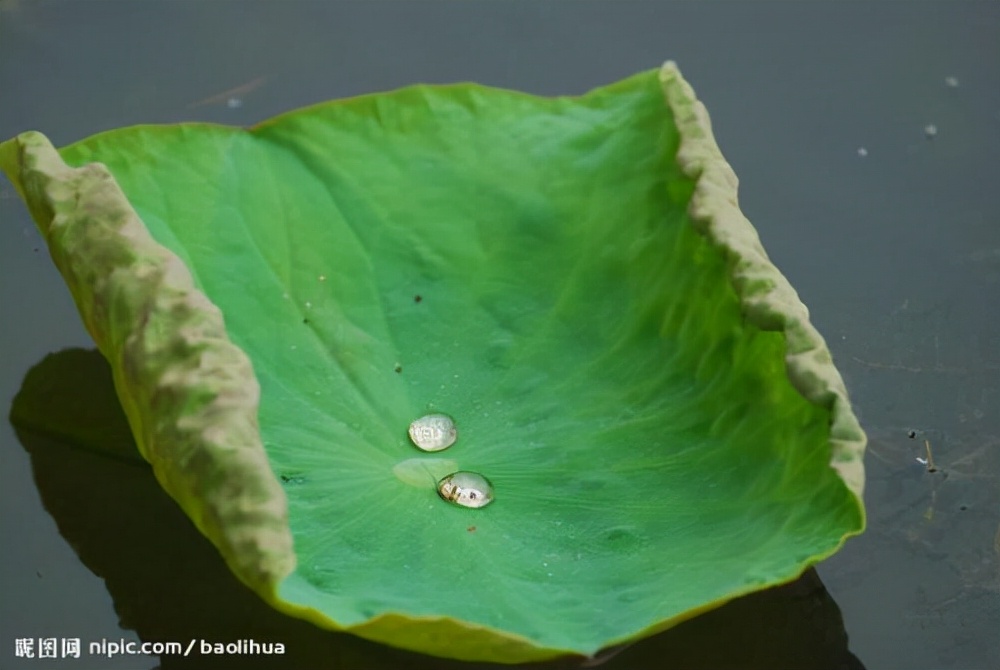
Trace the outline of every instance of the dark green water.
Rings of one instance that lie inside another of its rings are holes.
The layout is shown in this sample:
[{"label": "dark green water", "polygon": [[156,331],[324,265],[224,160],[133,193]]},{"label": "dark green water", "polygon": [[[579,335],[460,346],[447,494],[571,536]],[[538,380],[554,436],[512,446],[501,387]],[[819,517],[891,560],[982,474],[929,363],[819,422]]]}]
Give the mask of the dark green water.
[{"label": "dark green water", "polygon": [[[1000,200],[997,196],[1000,119],[1000,4],[955,2],[806,3],[460,2],[56,2],[0,0],[0,139],[37,128],[59,145],[123,125],[198,119],[245,125],[308,103],[422,82],[474,81],[542,94],[575,94],[674,59],[709,109],[720,145],[741,179],[741,203],[774,261],[797,288],[833,352],[870,439],[867,500],[871,527],[813,574],[792,587],[745,599],[625,651],[603,668],[661,668],[671,658],[681,667],[779,667],[974,670],[1000,667],[1000,352]],[[18,436],[5,421],[0,426],[0,668],[316,668],[468,667],[380,648],[276,616],[242,589],[142,468]],[[91,343],[26,211],[5,180],[0,197],[0,406],[8,409],[27,372],[50,353]],[[14,658],[15,638],[140,639],[264,639],[284,642],[294,659],[127,657],[53,661]],[[102,385],[101,368],[85,368],[65,385],[85,396]],[[929,443],[937,470],[920,464]]]}]

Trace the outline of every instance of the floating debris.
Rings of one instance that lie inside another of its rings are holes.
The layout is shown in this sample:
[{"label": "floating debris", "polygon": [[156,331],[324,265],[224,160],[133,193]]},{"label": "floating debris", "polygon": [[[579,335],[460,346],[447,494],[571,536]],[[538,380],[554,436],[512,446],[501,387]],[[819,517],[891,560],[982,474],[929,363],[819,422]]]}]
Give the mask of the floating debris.
[{"label": "floating debris", "polygon": [[934,463],[930,442],[929,440],[924,440],[924,444],[926,452],[926,458],[916,457],[917,462],[925,466],[927,473],[934,473],[938,471],[938,467]]},{"label": "floating debris", "polygon": [[230,109],[240,107],[243,103],[243,96],[247,95],[261,86],[267,81],[267,77],[261,76],[243,84],[221,92],[193,103],[187,105],[188,110],[204,106],[225,103]]}]

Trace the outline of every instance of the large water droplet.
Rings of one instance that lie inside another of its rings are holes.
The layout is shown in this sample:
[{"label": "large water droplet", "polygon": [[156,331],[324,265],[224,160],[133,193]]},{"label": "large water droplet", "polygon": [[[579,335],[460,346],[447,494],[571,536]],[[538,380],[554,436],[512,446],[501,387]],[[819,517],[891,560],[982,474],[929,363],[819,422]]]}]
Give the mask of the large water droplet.
[{"label": "large water droplet", "polygon": [[409,428],[409,435],[414,445],[424,451],[433,452],[440,451],[451,446],[457,440],[457,431],[453,420],[448,415],[435,413],[426,415],[412,422]]},{"label": "large water droplet", "polygon": [[472,508],[481,508],[491,503],[494,498],[493,486],[487,478],[477,473],[465,471],[459,471],[442,478],[438,483],[438,493],[445,500],[460,506]]}]

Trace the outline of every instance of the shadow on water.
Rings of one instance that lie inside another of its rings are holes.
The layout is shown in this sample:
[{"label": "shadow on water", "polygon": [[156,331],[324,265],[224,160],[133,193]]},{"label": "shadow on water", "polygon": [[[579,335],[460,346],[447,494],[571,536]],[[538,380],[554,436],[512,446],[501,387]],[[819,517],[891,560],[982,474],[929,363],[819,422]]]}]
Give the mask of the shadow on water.
[{"label": "shadow on water", "polygon": [[[136,631],[143,641],[186,641],[194,639],[226,643],[242,640],[283,643],[284,656],[202,656],[196,651],[191,657],[161,656],[160,670],[201,668],[280,669],[332,668],[342,670],[503,668],[511,666],[443,660],[389,648],[348,635],[328,632],[281,614],[263,603],[231,574],[216,551],[158,485],[149,467],[139,458],[113,389],[109,368],[98,352],[73,349],[50,355],[28,373],[10,411],[19,439],[30,455],[34,476],[45,506],[84,564],[106,582],[122,626]],[[522,667],[561,669],[598,666],[606,670],[656,668],[770,670],[776,668],[859,670],[864,666],[849,652],[841,612],[812,569],[793,583],[741,598],[656,636],[594,660],[572,658]],[[66,445],[69,437],[84,449]]]}]

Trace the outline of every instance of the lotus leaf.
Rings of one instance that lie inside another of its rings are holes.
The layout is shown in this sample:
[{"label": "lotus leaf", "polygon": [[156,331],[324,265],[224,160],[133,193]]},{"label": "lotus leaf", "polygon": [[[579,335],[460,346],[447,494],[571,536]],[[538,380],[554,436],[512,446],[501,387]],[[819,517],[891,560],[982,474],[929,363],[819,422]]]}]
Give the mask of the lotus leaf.
[{"label": "lotus leaf", "polygon": [[[26,133],[0,145],[0,163],[30,208],[91,335],[111,365],[118,394],[138,446],[158,480],[220,552],[234,573],[275,608],[325,627],[440,656],[518,662],[584,653],[654,633],[746,593],[790,581],[864,529],[862,434],[827,348],[793,289],[770,261],[737,203],[737,181],[713,139],[707,114],[672,63],[578,97],[543,98],[475,85],[421,86],[307,107],[247,129],[198,123],[134,127],[103,133],[56,151],[40,133]],[[437,495],[436,482],[456,469],[483,474],[494,486],[495,501],[477,510],[450,504]],[[458,441],[446,450],[425,454],[411,444],[407,431],[412,420],[434,412],[453,417]]]}]

